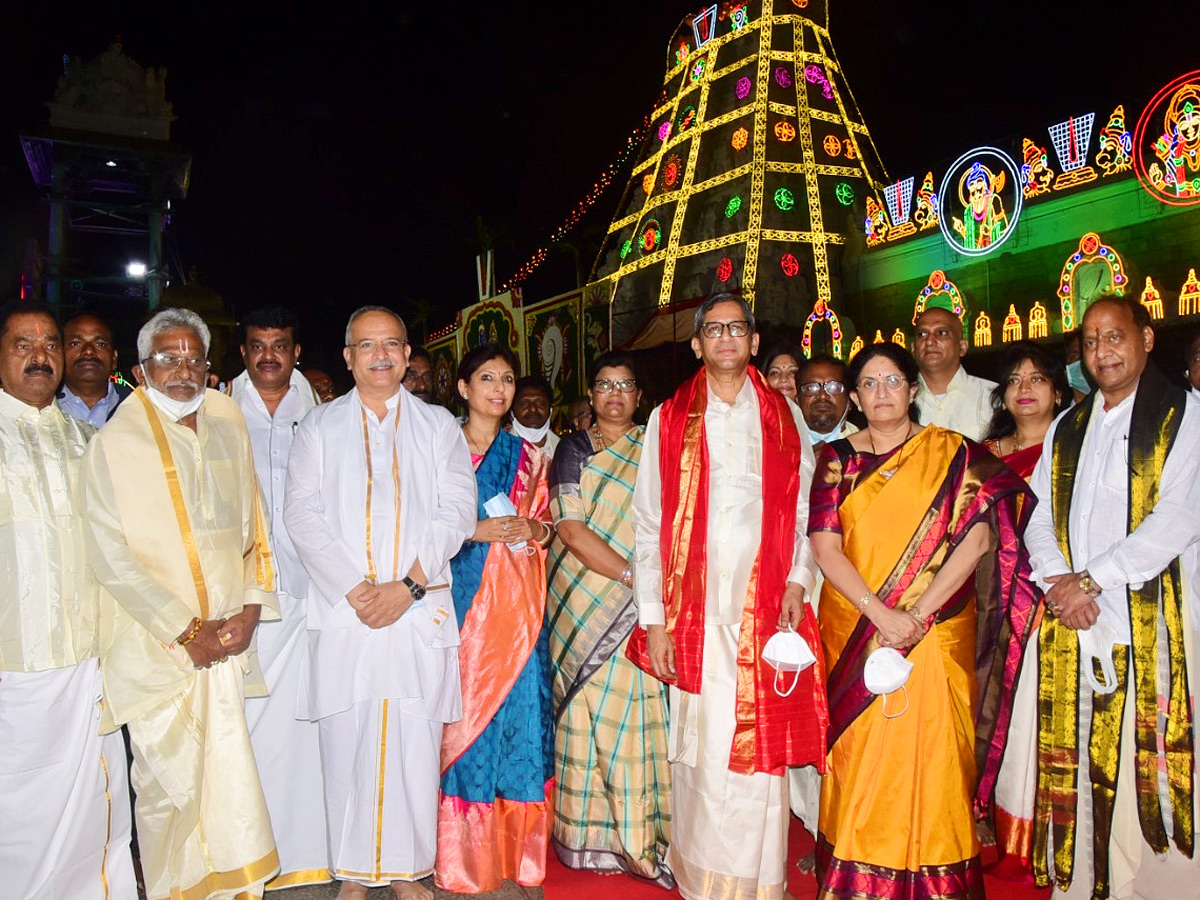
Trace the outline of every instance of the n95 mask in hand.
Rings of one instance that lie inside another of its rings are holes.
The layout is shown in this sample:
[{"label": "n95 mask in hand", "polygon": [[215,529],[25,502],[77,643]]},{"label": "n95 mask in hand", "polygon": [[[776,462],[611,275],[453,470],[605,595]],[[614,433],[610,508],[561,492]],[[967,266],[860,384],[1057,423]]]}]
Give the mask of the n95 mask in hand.
[{"label": "n95 mask in hand", "polygon": [[[814,664],[816,660],[814,653],[802,636],[795,632],[789,623],[788,629],[773,635],[764,646],[762,653],[763,660],[776,669],[775,690],[778,695],[784,697],[789,696],[797,685],[800,673]],[[780,689],[780,680],[784,673],[795,673],[791,686],[785,692]]]},{"label": "n95 mask in hand", "polygon": [[886,695],[904,688],[914,665],[894,648],[888,647],[881,647],[872,652],[868,657],[864,666],[864,684],[871,693],[884,696],[883,711],[884,716],[890,718],[901,715],[908,710],[907,692],[905,688],[905,708],[898,713],[889,716],[886,711]]}]

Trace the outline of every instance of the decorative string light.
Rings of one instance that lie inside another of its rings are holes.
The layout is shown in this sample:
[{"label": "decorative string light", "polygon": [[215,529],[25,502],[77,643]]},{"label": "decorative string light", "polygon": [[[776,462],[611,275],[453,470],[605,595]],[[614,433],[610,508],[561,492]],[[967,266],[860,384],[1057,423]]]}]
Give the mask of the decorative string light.
[{"label": "decorative string light", "polygon": [[1154,285],[1150,276],[1146,276],[1145,287],[1140,297],[1140,302],[1148,311],[1152,319],[1159,320],[1164,319],[1164,308],[1160,293]]},{"label": "decorative string light", "polygon": [[601,174],[584,197],[551,235],[548,241],[541,247],[502,285],[501,290],[508,290],[523,283],[547,258],[553,245],[561,242],[586,215],[611,185],[615,176],[639,150],[650,126],[650,118],[647,114],[642,121],[628,136],[619,155]]},{"label": "decorative string light", "polygon": [[1048,336],[1048,318],[1047,311],[1042,303],[1039,301],[1034,303],[1029,316],[1029,324],[1028,335],[1030,339],[1044,338]]}]

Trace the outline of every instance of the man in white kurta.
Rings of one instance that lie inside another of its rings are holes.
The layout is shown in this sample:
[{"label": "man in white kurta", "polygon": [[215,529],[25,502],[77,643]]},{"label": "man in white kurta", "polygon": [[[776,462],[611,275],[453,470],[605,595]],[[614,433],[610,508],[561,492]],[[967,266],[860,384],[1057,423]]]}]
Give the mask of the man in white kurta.
[{"label": "man in white kurta", "polygon": [[[734,336],[727,330],[715,339],[700,333],[692,342],[708,373],[708,401],[704,416],[709,465],[706,599],[702,681],[699,695],[671,687],[669,747],[672,779],[672,833],[667,862],[687,900],[771,900],[784,892],[788,817],[788,786],[783,774],[730,772],[730,759],[735,729],[739,636],[745,605],[755,601],[749,589],[759,543],[763,513],[763,438],[758,398],[747,373],[750,356],[757,351],[758,335]],[[671,525],[662,520],[660,461],[660,408],[656,408],[649,418],[632,506],[636,537],[635,581],[640,623],[647,630],[650,656],[653,661],[666,624],[660,544],[661,531]],[[797,501],[794,552],[784,599],[784,614],[799,621],[788,605],[801,608],[815,581],[815,566],[806,534],[809,489],[815,463],[799,408],[788,402],[801,442],[801,485]],[[733,298],[701,306],[697,324],[742,322],[752,331],[753,319],[740,300]]]},{"label": "man in white kurta", "polygon": [[401,387],[408,353],[404,323],[387,308],[365,307],[352,315],[347,329],[345,357],[357,385],[351,392],[312,411],[301,424],[291,450],[284,516],[289,535],[311,577],[307,607],[309,666],[299,701],[319,727],[332,874],[342,882],[340,897],[365,897],[367,887],[390,884],[399,897],[431,896],[418,881],[432,873],[435,857],[442,725],[461,716],[457,625],[449,587],[451,558],[476,528],[476,487],[467,446],[450,412],[418,401]]},{"label": "man in white kurta", "polygon": [[[1200,609],[1200,401],[1173,387],[1158,390],[1175,391],[1182,413],[1174,441],[1162,465],[1157,502],[1136,529],[1128,529],[1131,469],[1146,465],[1130,456],[1138,396],[1166,382],[1147,359],[1155,338],[1147,317],[1121,301],[1094,302],[1083,318],[1084,361],[1100,388],[1080,406],[1061,415],[1046,435],[1043,454],[1030,482],[1038,501],[1026,534],[1035,576],[1046,592],[1047,613],[1078,634],[1078,773],[1073,874],[1069,877],[1057,866],[1052,837],[1048,851],[1049,874],[1065,897],[1166,898],[1200,897],[1200,864],[1180,851],[1172,838],[1164,854],[1156,854],[1144,838],[1139,816],[1134,761],[1136,696],[1133,673],[1138,664],[1157,668],[1158,793],[1164,830],[1174,839],[1163,738],[1170,686],[1166,628],[1163,624],[1158,578],[1175,561],[1181,567],[1183,641],[1189,693],[1198,685],[1196,630]],[[1158,660],[1129,662],[1129,677],[1115,688],[1124,693],[1115,801],[1105,867],[1095,856],[1091,741],[1094,708],[1113,681],[1091,657],[1134,656],[1132,611],[1147,603],[1158,606]],[[1088,415],[1078,455],[1068,459],[1056,445],[1056,435],[1076,422],[1081,414]],[[1056,460],[1061,468],[1075,470],[1070,498],[1054,497]],[[1070,563],[1064,554],[1056,522],[1066,501]],[[1108,878],[1109,892],[1092,893],[1096,875]],[[1155,412],[1150,431],[1166,425]],[[1133,593],[1154,585],[1153,598]],[[1042,646],[1041,666],[1049,664]],[[1192,786],[1193,831],[1196,808]],[[1056,806],[1055,823],[1064,819]],[[1194,735],[1186,737],[1194,752]]]},{"label": "man in white kurta", "polygon": [[265,691],[252,646],[258,618],[277,616],[268,525],[261,509],[249,439],[238,405],[221,393],[205,390],[209,333],[203,321],[191,311],[166,309],[149,320],[138,336],[140,386],[88,445],[82,473],[89,560],[100,583],[100,647],[107,730],[127,723],[134,756],[132,776],[141,863],[149,900],[183,897],[193,900],[257,897],[280,866],[244,716],[244,696]]},{"label": "man in white kurta", "polygon": [[958,432],[977,442],[984,437],[993,415],[991,395],[996,383],[968,374],[960,362],[968,350],[962,322],[954,313],[939,307],[929,307],[917,317],[913,341],[913,353],[920,370],[917,400],[921,425],[932,424]]},{"label": "man in white kurta", "polygon": [[134,900],[136,893],[130,850],[130,815],[124,747],[120,735],[100,736],[100,676],[97,655],[97,586],[85,561],[83,521],[78,500],[79,465],[94,428],[62,413],[52,400],[64,364],[59,330],[48,310],[24,304],[17,313],[11,306],[0,312],[0,455],[4,475],[0,480],[0,897],[45,900]]},{"label": "man in white kurta", "polygon": [[271,544],[275,561],[280,620],[260,623],[256,636],[259,659],[270,694],[246,699],[246,718],[280,858],[280,874],[267,885],[268,890],[330,881],[317,725],[297,715],[297,695],[308,649],[305,611],[308,577],[282,520],[287,467],[292,441],[304,416],[319,403],[310,383],[295,367],[302,348],[298,341],[299,322],[289,310],[273,307],[254,311],[242,318],[241,354],[246,369],[231,382],[229,392],[243,413],[250,436],[259,486],[271,526]]}]

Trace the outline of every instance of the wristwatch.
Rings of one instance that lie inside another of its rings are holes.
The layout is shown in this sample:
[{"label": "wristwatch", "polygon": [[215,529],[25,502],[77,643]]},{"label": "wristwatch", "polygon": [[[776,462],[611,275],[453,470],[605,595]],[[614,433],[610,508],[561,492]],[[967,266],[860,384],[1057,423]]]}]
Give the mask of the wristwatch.
[{"label": "wristwatch", "polygon": [[414,581],[411,577],[406,576],[402,578],[402,582],[410,591],[411,597],[413,602],[417,602],[422,600],[426,594],[426,587]]},{"label": "wristwatch", "polygon": [[1086,570],[1079,576],[1078,583],[1078,587],[1090,597],[1094,598],[1099,596],[1102,592],[1102,588],[1097,584]]}]

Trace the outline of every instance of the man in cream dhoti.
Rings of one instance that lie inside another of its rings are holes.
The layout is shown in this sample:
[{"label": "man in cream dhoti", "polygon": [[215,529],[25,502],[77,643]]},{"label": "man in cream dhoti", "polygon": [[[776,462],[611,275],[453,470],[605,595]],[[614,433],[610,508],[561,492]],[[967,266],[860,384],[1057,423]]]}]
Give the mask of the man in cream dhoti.
[{"label": "man in cream dhoti", "polygon": [[300,354],[298,319],[287,309],[275,307],[253,311],[242,319],[240,352],[246,369],[231,382],[229,392],[242,410],[250,436],[257,476],[271,527],[271,544],[277,572],[280,620],[260,623],[256,635],[258,654],[270,695],[246,700],[246,717],[280,857],[280,874],[267,885],[268,890],[330,881],[317,725],[297,716],[297,694],[307,652],[305,607],[308,579],[282,519],[289,450],[301,420],[318,402],[313,388],[296,367]]},{"label": "man in cream dhoti", "polygon": [[1083,361],[1100,389],[1058,418],[1046,436],[1044,451],[1030,483],[1039,500],[1025,535],[1036,577],[1046,590],[1047,615],[1039,631],[1038,764],[1032,859],[1038,883],[1054,885],[1056,896],[1087,898],[1200,898],[1200,868],[1195,855],[1196,818],[1194,688],[1200,681],[1196,641],[1200,602],[1200,401],[1169,382],[1148,358],[1155,338],[1147,310],[1135,301],[1107,297],[1090,305],[1082,319]]},{"label": "man in cream dhoti", "polygon": [[312,580],[308,593],[309,670],[301,685],[300,702],[319,726],[332,875],[343,882],[339,898],[364,898],[368,887],[390,884],[397,897],[415,900],[433,895],[417,881],[431,874],[435,858],[442,726],[460,717],[461,700],[457,649],[458,631],[449,585],[449,562],[476,526],[476,488],[467,445],[451,413],[419,401],[402,388],[408,356],[406,330],[400,318],[384,307],[362,307],[348,321],[344,357],[356,383],[353,391],[312,411],[301,424],[291,450],[284,518],[290,537]]},{"label": "man in cream dhoti", "polygon": [[[788,817],[787,766],[815,763],[824,771],[826,711],[815,617],[804,600],[814,584],[815,568],[806,534],[809,488],[815,462],[800,411],[748,366],[759,342],[749,305],[731,294],[713,296],[698,308],[692,346],[704,367],[650,416],[633,502],[636,548],[635,581],[641,627],[630,637],[629,657],[671,685],[670,747],[673,820],[668,862],[687,900],[777,900],[784,894]],[[762,658],[762,648],[778,627],[794,627],[818,655],[818,664],[806,671],[790,693],[776,685],[776,671]]]},{"label": "man in cream dhoti", "polygon": [[77,496],[80,461],[94,428],[62,413],[53,401],[64,366],[59,328],[48,308],[14,302],[0,310],[0,450],[4,478],[0,479],[0,895],[18,900],[133,900],[137,897],[130,852],[130,819],[124,746],[119,735],[100,736],[100,675],[97,657],[96,586],[84,556],[84,525]]},{"label": "man in cream dhoti", "polygon": [[84,503],[89,533],[88,558],[100,582],[100,634],[107,728],[127,724],[134,756],[132,775],[140,853],[148,900],[257,897],[280,866],[243,713],[244,695],[265,690],[253,651],[253,634],[260,615],[277,616],[268,526],[261,509],[249,438],[236,402],[205,388],[209,331],[199,316],[187,310],[166,309],[151,318],[138,334],[140,388],[122,405],[88,447],[83,466]]}]

